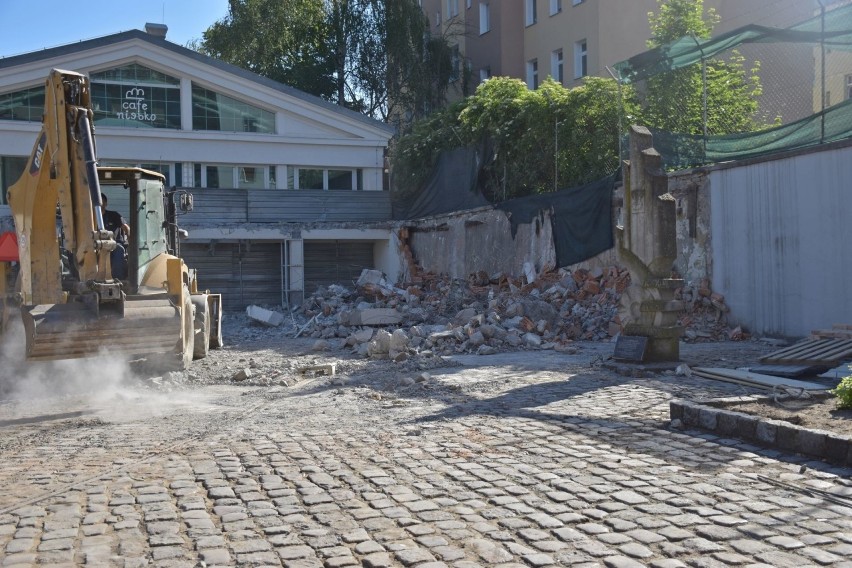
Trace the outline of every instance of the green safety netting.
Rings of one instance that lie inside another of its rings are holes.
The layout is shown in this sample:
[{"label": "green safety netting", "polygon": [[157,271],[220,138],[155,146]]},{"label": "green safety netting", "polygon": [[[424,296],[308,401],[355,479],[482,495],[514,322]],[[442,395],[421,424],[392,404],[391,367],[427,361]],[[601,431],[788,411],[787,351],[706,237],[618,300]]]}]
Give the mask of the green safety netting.
[{"label": "green safety netting", "polygon": [[618,79],[623,83],[634,83],[661,73],[689,66],[743,44],[756,43],[809,43],[821,45],[833,50],[852,51],[852,4],[831,10],[788,28],[778,28],[755,25],[748,25],[710,39],[703,40],[688,36],[650,50],[618,63],[613,66]]},{"label": "green safety netting", "polygon": [[[755,132],[706,136],[682,134],[663,131],[654,131],[654,145],[663,157],[666,168],[670,170],[734,160],[739,160],[836,141],[852,137],[852,98],[794,122]],[[753,43],[787,43],[810,44],[816,49],[823,47],[830,50],[852,51],[852,4],[846,4],[785,29],[749,25],[708,40],[699,40],[689,36],[633,57],[614,66],[618,78],[624,84],[637,83],[655,75],[686,67],[716,56],[742,44]]]},{"label": "green safety netting", "polygon": [[836,141],[852,137],[852,98],[820,112],[797,121],[770,129],[757,132],[704,137],[654,130],[654,147],[662,156],[666,169],[680,169],[733,160],[739,160]]}]

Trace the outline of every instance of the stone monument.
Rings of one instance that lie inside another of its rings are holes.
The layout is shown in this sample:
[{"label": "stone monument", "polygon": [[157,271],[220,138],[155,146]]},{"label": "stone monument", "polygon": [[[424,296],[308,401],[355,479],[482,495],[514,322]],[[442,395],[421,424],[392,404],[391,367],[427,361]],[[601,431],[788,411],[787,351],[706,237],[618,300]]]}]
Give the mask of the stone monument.
[{"label": "stone monument", "polygon": [[660,155],[653,147],[653,136],[647,128],[632,125],[629,140],[629,160],[623,164],[624,184],[623,225],[616,228],[617,251],[619,262],[629,270],[632,284],[622,294],[619,313],[623,326],[623,336],[648,338],[640,360],[650,362],[674,362],[679,360],[679,342],[683,329],[678,323],[678,317],[683,308],[682,302],[674,300],[675,291],[683,285],[682,279],[672,277],[673,265],[677,255],[676,222],[676,201],[668,191],[668,181]]}]

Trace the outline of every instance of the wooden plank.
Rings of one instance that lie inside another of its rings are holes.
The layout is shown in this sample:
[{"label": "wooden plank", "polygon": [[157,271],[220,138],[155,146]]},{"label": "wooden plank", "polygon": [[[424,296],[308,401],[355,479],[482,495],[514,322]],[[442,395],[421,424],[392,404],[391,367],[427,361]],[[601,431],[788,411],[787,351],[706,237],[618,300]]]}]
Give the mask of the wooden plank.
[{"label": "wooden plank", "polygon": [[814,341],[807,341],[769,354],[760,358],[761,362],[767,364],[778,364],[803,365],[807,364],[820,365],[831,365],[841,361],[852,351],[852,340],[830,339],[822,339]]},{"label": "wooden plank", "polygon": [[806,390],[822,391],[827,390],[826,385],[812,382],[774,376],[732,369],[716,368],[694,368],[693,373],[706,378],[734,382],[762,388],[771,389],[778,387],[800,388]]},{"label": "wooden plank", "polygon": [[779,358],[790,355],[795,355],[821,348],[828,343],[824,340],[810,340],[802,342],[781,349],[766,356],[766,357]]},{"label": "wooden plank", "polygon": [[838,330],[816,330],[812,331],[812,336],[821,339],[828,339],[832,338],[839,339],[852,339],[852,330]]}]

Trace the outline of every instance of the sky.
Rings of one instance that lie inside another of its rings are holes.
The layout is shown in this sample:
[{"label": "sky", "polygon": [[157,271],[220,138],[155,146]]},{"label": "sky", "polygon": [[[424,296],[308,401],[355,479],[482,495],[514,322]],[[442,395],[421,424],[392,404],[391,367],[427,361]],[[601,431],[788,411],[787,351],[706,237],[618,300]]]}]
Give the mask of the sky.
[{"label": "sky", "polygon": [[99,37],[133,29],[143,30],[147,22],[165,24],[169,27],[166,39],[181,46],[194,39],[200,39],[202,34],[211,24],[227,15],[228,0],[0,0],[0,58]]}]

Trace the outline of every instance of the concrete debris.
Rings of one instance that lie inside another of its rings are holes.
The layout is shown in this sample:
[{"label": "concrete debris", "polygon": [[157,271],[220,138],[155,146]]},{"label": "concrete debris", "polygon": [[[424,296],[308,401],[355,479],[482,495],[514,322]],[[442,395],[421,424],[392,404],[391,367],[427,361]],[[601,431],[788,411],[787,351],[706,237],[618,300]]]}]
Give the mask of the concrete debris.
[{"label": "concrete debris", "polygon": [[251,370],[247,368],[240,370],[232,376],[232,381],[241,382],[251,378],[252,374]]},{"label": "concrete debris", "polygon": [[675,292],[675,299],[683,301],[685,310],[679,319],[679,325],[685,326],[684,341],[691,342],[724,341],[726,340],[739,341],[750,339],[751,335],[742,328],[738,326],[731,329],[728,325],[729,306],[725,302],[724,296],[711,290],[709,279],[704,279],[695,284],[688,284]]},{"label": "concrete debris", "polygon": [[[402,362],[417,354],[450,355],[460,353],[491,354],[506,350],[525,349],[533,350],[550,349],[569,355],[578,353],[574,341],[614,341],[623,329],[617,312],[620,295],[630,284],[629,272],[616,266],[603,269],[544,270],[528,283],[535,270],[518,278],[481,272],[462,280],[421,273],[415,282],[396,286],[389,284],[381,271],[364,270],[354,290],[339,286],[321,287],[303,302],[296,314],[301,321],[307,321],[299,331],[307,336],[349,349],[361,356]],[[686,306],[680,321],[686,328],[685,341],[715,341],[747,338],[748,334],[740,328],[732,330],[727,327],[728,308],[722,295],[712,292],[706,280],[694,285],[686,285],[676,293]]]},{"label": "concrete debris", "polygon": [[328,364],[300,367],[299,372],[302,375],[306,375],[310,374],[315,375],[321,375],[334,376],[336,373],[336,365],[334,363]]},{"label": "concrete debris", "polygon": [[357,309],[347,313],[347,312],[342,313],[340,319],[341,324],[353,326],[379,326],[398,325],[402,320],[402,315],[393,308],[369,308],[367,309]]},{"label": "concrete debris", "polygon": [[284,320],[284,315],[280,313],[254,305],[247,306],[246,312],[247,316],[252,320],[267,326],[276,327],[280,326]]}]

